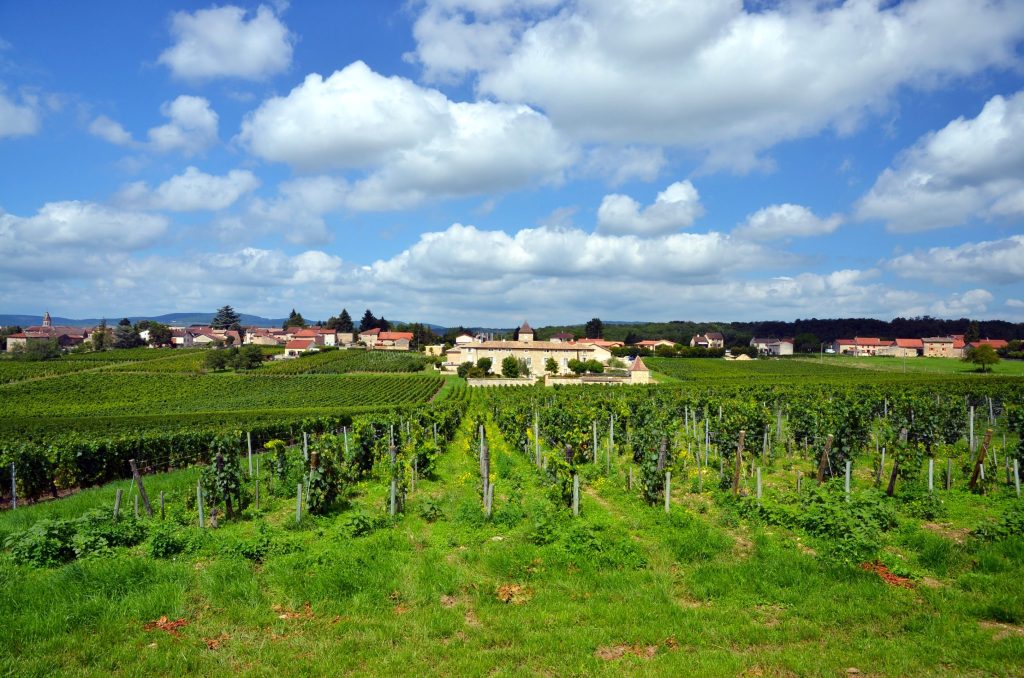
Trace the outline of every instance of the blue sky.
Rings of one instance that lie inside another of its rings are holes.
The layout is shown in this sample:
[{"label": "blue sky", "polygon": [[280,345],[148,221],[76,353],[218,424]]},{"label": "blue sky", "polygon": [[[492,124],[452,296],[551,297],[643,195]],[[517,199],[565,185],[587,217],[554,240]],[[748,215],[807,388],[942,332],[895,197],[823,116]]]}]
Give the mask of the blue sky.
[{"label": "blue sky", "polygon": [[246,312],[280,317],[294,307],[310,318],[371,309],[389,318],[472,325],[571,323],[588,319],[735,320],[914,315],[1024,320],[1024,2],[950,0],[744,3],[737,0],[446,0],[242,3],[0,3],[0,312],[109,317],[212,309],[226,303]]}]

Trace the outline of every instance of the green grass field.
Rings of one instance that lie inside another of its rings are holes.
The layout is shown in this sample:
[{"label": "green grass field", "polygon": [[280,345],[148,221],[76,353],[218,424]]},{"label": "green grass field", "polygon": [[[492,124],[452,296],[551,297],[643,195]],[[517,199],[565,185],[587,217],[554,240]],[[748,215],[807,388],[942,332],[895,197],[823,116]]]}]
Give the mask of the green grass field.
[{"label": "green grass field", "polygon": [[[892,373],[923,374],[984,375],[978,372],[978,367],[970,363],[966,363],[958,359],[922,357],[904,359],[884,357],[864,357],[828,355],[815,358],[800,358],[799,362],[816,362],[820,364],[855,368]],[[1007,376],[1024,376],[1024,361],[1002,360],[997,364],[988,368],[987,374]]]},{"label": "green grass field", "polygon": [[[939,493],[939,515],[922,519],[909,487],[888,503],[897,523],[883,533],[883,561],[910,586],[891,586],[874,573],[835,560],[835,541],[756,517],[754,501],[709,488],[718,470],[706,471],[707,485],[697,494],[694,465],[676,465],[670,514],[626,490],[626,460],[616,458],[610,475],[590,463],[582,467],[581,516],[556,505],[532,462],[509,448],[486,416],[486,396],[475,396],[461,429],[439,460],[435,477],[418,481],[405,513],[392,522],[386,515],[386,471],[380,468],[355,486],[331,514],[295,523],[294,488],[277,488],[264,455],[261,510],[201,532],[195,526],[195,469],[146,478],[151,497],[168,492],[168,519],[152,533],[171,531],[187,545],[184,553],[166,558],[152,556],[153,538],[54,568],[25,566],[9,551],[0,556],[0,657],[9,675],[201,674],[318,675],[845,675],[853,667],[866,676],[1019,675],[1024,668],[1024,537],[985,542],[970,533],[1017,504],[1012,491],[995,483],[983,497],[963,491],[959,472],[954,491]],[[0,539],[48,518],[73,518],[90,509],[110,511],[115,485],[0,515]],[[813,473],[813,458],[789,459],[780,455],[764,469],[766,505],[793,504],[796,472]],[[489,424],[495,497],[494,517],[486,520],[479,501],[479,467],[471,434],[477,420]],[[877,503],[870,459],[857,459],[853,495],[857,502]],[[822,495],[836,518],[844,514],[841,483]],[[172,632],[151,626],[163,618],[181,625]],[[126,493],[122,511],[131,512],[130,484],[117,483]],[[743,478],[745,492],[754,493],[754,479]]]}]

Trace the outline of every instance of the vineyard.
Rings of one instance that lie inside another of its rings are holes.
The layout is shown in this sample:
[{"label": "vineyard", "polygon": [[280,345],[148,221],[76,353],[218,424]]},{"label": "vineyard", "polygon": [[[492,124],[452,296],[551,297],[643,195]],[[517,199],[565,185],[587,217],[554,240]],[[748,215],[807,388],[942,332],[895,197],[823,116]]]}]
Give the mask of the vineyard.
[{"label": "vineyard", "polygon": [[[46,446],[7,445],[2,462],[15,463],[22,500],[66,487],[102,486],[0,513],[0,609],[8,623],[0,627],[8,672],[233,672],[314,673],[754,675],[1020,675],[1024,667],[1024,505],[1019,486],[1024,455],[1024,381],[1009,377],[872,375],[865,370],[761,360],[745,372],[680,365],[679,383],[645,387],[465,389],[451,383],[430,403],[442,379],[423,375],[160,375],[92,372],[2,387],[21,394],[7,419],[63,421],[69,430],[45,433]],[[193,427],[132,433],[130,418],[193,417]],[[74,419],[119,422],[118,436],[75,426]],[[61,383],[74,385],[75,401],[48,412]],[[130,458],[141,467],[152,518],[130,473]],[[339,382],[359,389],[359,399],[330,391]],[[311,394],[340,410],[319,412]],[[144,398],[123,397],[127,383]],[[373,404],[398,399],[390,410]],[[250,420],[232,420],[248,407]]]}]

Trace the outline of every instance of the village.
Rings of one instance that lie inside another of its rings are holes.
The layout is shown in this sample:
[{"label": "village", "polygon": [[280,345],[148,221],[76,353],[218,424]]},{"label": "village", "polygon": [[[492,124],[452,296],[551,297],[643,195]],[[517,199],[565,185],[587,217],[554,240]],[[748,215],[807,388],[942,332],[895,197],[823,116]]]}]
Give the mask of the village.
[{"label": "village", "polygon": [[300,324],[277,327],[243,327],[237,322],[218,327],[215,319],[210,325],[167,326],[143,321],[132,327],[125,319],[115,326],[84,327],[55,325],[47,310],[40,323],[6,334],[6,352],[13,356],[27,352],[30,347],[48,344],[61,352],[116,347],[118,332],[133,333],[135,345],[177,348],[225,348],[245,346],[273,347],[284,349],[271,357],[275,360],[289,360],[327,350],[418,351],[431,358],[436,371],[468,378],[472,386],[494,386],[518,384],[542,378],[550,385],[563,383],[650,384],[651,375],[642,357],[700,357],[742,361],[760,358],[777,358],[812,353],[861,357],[913,358],[917,357],[963,359],[969,350],[984,346],[1005,353],[1011,345],[1007,340],[986,338],[968,342],[964,334],[915,338],[881,339],[877,337],[840,338],[798,351],[794,337],[753,336],[745,346],[727,346],[727,339],[720,331],[694,334],[686,345],[665,338],[641,339],[628,343],[557,332],[542,340],[525,320],[511,335],[468,331],[460,332],[446,342],[431,331],[427,335],[432,342],[418,341],[416,332],[392,330],[386,321],[358,331],[348,321],[348,331],[339,331],[337,322],[307,326],[298,315]]}]

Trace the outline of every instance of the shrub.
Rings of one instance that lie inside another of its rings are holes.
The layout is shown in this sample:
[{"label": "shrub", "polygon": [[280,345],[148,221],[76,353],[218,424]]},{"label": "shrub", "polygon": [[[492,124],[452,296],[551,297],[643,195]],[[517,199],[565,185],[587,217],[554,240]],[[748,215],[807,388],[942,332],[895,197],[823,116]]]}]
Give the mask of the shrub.
[{"label": "shrub", "polygon": [[75,558],[75,551],[73,546],[74,528],[70,522],[62,520],[41,520],[23,532],[13,534],[6,541],[6,545],[17,560],[41,567],[53,567],[69,562]]}]

